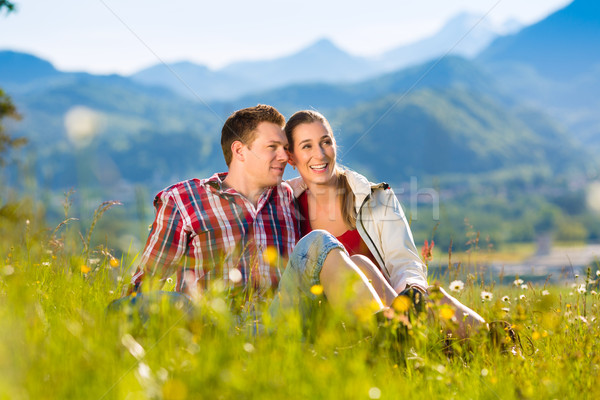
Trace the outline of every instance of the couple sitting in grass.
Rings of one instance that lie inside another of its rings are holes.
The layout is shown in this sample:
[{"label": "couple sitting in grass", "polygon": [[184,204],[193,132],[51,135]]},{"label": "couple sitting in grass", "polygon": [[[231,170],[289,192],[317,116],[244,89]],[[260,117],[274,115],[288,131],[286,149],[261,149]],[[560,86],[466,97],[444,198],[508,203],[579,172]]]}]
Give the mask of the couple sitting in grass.
[{"label": "couple sitting in grass", "polygon": [[[235,291],[262,298],[274,292],[270,310],[274,315],[295,307],[307,318],[321,291],[330,306],[353,316],[385,310],[401,295],[420,305],[430,290],[426,276],[426,267],[419,257],[403,211],[393,192],[385,183],[374,184],[358,173],[340,167],[336,162],[336,143],[330,125],[322,115],[314,111],[298,111],[286,123],[284,118],[274,107],[260,105],[233,112],[222,128],[221,144],[228,168],[228,173],[218,173],[207,179],[193,179],[178,183],[160,192],[155,198],[156,216],[137,272],[134,276],[131,290],[138,291],[142,282],[153,276],[161,282],[177,271],[176,291],[192,295],[206,288],[211,280],[222,280]],[[471,328],[486,323],[480,316],[451,297],[442,288],[435,288],[443,303],[453,306],[459,335],[466,335]],[[287,163],[299,171],[300,176],[287,182],[281,181]]]}]

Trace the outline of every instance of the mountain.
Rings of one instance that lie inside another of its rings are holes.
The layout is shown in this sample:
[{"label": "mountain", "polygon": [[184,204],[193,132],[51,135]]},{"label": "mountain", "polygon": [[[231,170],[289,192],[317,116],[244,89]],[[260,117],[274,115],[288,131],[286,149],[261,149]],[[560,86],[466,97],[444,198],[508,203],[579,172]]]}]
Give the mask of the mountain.
[{"label": "mountain", "polygon": [[364,58],[350,55],[339,48],[328,39],[321,39],[310,46],[294,54],[272,60],[264,61],[238,62],[225,67],[221,71],[253,81],[263,81],[265,89],[298,82],[308,83],[315,82],[333,82],[337,83],[360,80],[378,71],[372,63]]},{"label": "mountain", "polygon": [[480,60],[487,63],[504,62],[519,62],[532,67],[544,77],[558,80],[563,79],[571,79],[576,76],[589,72],[600,63],[600,53],[598,45],[600,41],[600,3],[596,0],[575,0],[564,8],[554,13],[543,20],[522,30],[515,34],[499,38],[479,55]]},{"label": "mountain", "polygon": [[411,65],[415,65],[446,54],[455,54],[470,58],[475,56],[495,39],[499,34],[500,30],[507,29],[514,31],[520,28],[512,21],[504,28],[495,27],[489,20],[480,15],[465,13],[461,13],[451,19],[437,32],[431,36],[413,43],[395,48],[382,54],[378,59],[384,69],[392,70]]},{"label": "mountain", "polygon": [[34,80],[43,79],[60,74],[51,63],[32,55],[13,51],[0,51],[0,77],[10,76],[10,80],[15,83],[22,83]]},{"label": "mountain", "polygon": [[456,56],[449,56],[442,59],[388,73],[356,83],[340,84],[298,84],[245,96],[237,100],[223,103],[222,108],[233,110],[260,102],[276,105],[284,113],[292,113],[299,109],[314,108],[324,111],[344,107],[351,107],[359,103],[373,100],[393,94],[399,96],[424,88],[440,89],[461,88],[476,92],[489,94],[508,103],[511,101],[503,95],[492,76],[469,60]]},{"label": "mountain", "polygon": [[[221,114],[202,104],[183,98],[164,88],[144,86],[119,75],[98,76],[81,73],[66,73],[55,70],[50,63],[22,54],[7,56],[0,52],[0,59],[17,62],[24,66],[24,70],[33,71],[29,64],[42,66],[36,74],[2,75],[0,86],[14,88],[8,92],[24,120],[14,125],[14,136],[29,138],[27,149],[30,165],[42,187],[63,189],[75,186],[101,187],[106,191],[117,190],[120,182],[142,182],[158,189],[167,181],[189,176],[190,171],[211,171],[221,167],[218,138],[223,120]],[[91,118],[78,123],[93,124],[92,142],[83,147],[69,137],[66,121],[70,112],[83,109]],[[4,70],[19,70],[14,64],[2,64]]]},{"label": "mountain", "polygon": [[352,108],[339,110],[332,114],[334,124],[339,126],[339,142],[341,159],[362,171],[368,171],[374,176],[381,175],[385,170],[389,176],[402,177],[400,181],[406,181],[412,176],[436,176],[454,174],[477,175],[499,170],[515,172],[524,168],[563,174],[569,169],[582,171],[585,164],[579,160],[577,155],[581,148],[569,137],[568,133],[551,122],[550,118],[534,110],[507,107],[495,98],[484,94],[457,88],[449,89],[421,89],[402,96],[389,95],[368,103],[361,103]]},{"label": "mountain", "polygon": [[590,148],[600,151],[600,115],[597,111],[600,107],[600,53],[598,45],[600,41],[600,3],[594,0],[575,0],[567,6],[535,24],[524,29],[516,34],[499,38],[478,56],[477,61],[486,66],[510,94],[538,108],[543,109],[567,126],[576,138]]},{"label": "mountain", "polygon": [[340,49],[327,39],[322,39],[296,53],[271,60],[237,62],[218,70],[211,70],[204,66],[186,62],[156,65],[135,73],[131,77],[134,81],[145,84],[166,87],[184,96],[198,100],[221,100],[234,99],[252,92],[261,91],[296,83],[331,82],[342,82],[355,81],[374,74],[377,70],[375,64],[364,58],[353,56]]},{"label": "mountain", "polygon": [[[500,170],[518,176],[520,168],[532,168],[560,175],[583,169],[587,153],[546,115],[523,106],[503,92],[493,77],[475,63],[457,55],[354,83],[332,84],[296,84],[225,102],[200,103],[160,87],[143,85],[126,77],[62,73],[43,81],[32,75],[31,81],[22,82],[21,90],[9,92],[24,118],[13,134],[31,139],[28,151],[41,186],[56,189],[85,185],[119,193],[133,184],[149,185],[154,192],[167,183],[224,169],[219,140],[219,132],[225,118],[236,109],[260,103],[272,104],[288,115],[299,109],[316,107],[330,119],[338,134],[343,162],[378,179],[390,179],[392,173],[397,177],[460,174],[487,173]],[[84,127],[93,127],[90,142],[83,145],[69,138],[69,121],[75,111],[85,116]]]},{"label": "mountain", "polygon": [[219,100],[238,97],[250,91],[261,89],[259,83],[234,75],[224,72],[211,70],[207,67],[189,62],[180,62],[171,64],[158,64],[140,71],[131,76],[132,81],[151,86],[159,86],[167,88],[183,96],[197,100]]}]

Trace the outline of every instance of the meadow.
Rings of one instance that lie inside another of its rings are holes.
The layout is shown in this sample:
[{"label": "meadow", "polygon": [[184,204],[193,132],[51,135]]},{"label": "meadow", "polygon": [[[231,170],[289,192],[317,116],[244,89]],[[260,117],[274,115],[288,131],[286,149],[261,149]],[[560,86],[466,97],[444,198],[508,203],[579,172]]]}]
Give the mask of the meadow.
[{"label": "meadow", "polygon": [[40,210],[26,201],[17,201],[7,210],[8,203],[2,204],[3,217],[0,227],[0,399],[282,399],[433,399],[527,399],[600,398],[600,325],[598,320],[599,264],[589,266],[587,273],[560,284],[521,282],[518,277],[503,285],[489,279],[481,265],[466,262],[437,278],[439,283],[489,321],[508,321],[521,338],[513,342],[503,330],[498,337],[502,343],[494,344],[487,332],[479,332],[464,340],[446,337],[444,331],[453,324],[448,310],[432,301],[429,313],[406,320],[401,310],[379,322],[367,314],[362,321],[346,321],[330,312],[323,301],[323,309],[306,332],[298,315],[291,315],[284,321],[271,321],[265,316],[257,334],[253,322],[243,321],[230,309],[227,290],[218,282],[194,301],[193,319],[177,304],[158,303],[148,308],[144,319],[129,307],[119,314],[106,314],[107,304],[123,295],[138,255],[126,253],[118,258],[107,246],[93,244],[94,225],[115,203],[102,203],[87,230],[74,229],[65,207],[65,222],[57,227],[46,227]]}]

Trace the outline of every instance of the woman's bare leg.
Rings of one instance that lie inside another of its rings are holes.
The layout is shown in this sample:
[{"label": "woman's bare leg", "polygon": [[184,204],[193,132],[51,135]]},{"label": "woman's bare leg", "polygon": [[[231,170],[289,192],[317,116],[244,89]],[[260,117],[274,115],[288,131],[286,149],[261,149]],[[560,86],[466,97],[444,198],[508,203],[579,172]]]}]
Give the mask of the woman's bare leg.
[{"label": "woman's bare leg", "polygon": [[320,281],[328,301],[334,308],[338,308],[344,309],[358,315],[363,315],[365,310],[369,310],[373,313],[384,308],[384,304],[374,288],[365,275],[351,258],[343,251],[339,249],[333,249],[329,253],[324,262],[320,275]]},{"label": "woman's bare leg", "polygon": [[364,274],[375,290],[385,306],[390,306],[397,295],[396,292],[385,278],[379,269],[369,258],[362,255],[352,255],[350,258]]}]

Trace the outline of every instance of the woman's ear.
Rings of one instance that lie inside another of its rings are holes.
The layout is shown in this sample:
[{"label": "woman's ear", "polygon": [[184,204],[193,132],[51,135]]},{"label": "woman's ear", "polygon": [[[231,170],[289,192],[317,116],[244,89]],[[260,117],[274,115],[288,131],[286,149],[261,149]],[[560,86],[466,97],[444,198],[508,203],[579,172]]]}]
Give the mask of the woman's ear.
[{"label": "woman's ear", "polygon": [[231,145],[232,157],[241,162],[245,161],[245,156],[243,151],[244,145],[241,141],[234,141]]}]

